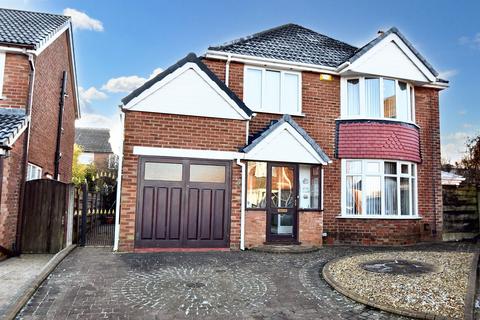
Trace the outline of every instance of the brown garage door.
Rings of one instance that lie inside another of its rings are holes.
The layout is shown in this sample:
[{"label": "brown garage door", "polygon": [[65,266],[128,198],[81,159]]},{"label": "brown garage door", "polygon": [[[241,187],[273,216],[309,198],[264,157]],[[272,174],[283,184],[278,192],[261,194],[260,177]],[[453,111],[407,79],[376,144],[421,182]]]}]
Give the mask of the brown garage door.
[{"label": "brown garage door", "polygon": [[136,247],[184,247],[188,248],[211,247],[227,247],[229,243],[230,201],[230,162],[187,159],[144,158],[140,158],[140,165],[138,179],[139,188],[136,224]]}]

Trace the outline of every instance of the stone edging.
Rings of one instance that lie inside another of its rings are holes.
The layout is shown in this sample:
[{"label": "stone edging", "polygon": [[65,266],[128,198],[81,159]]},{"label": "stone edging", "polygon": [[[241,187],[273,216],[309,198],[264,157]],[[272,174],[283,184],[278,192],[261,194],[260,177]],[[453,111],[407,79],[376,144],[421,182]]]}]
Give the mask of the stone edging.
[{"label": "stone edging", "polygon": [[[353,300],[372,307],[385,311],[396,314],[413,318],[422,319],[446,320],[450,319],[447,317],[436,315],[430,313],[420,312],[403,309],[398,309],[390,307],[385,305],[379,304],[369,299],[363,297],[341,286],[338,282],[334,280],[332,275],[330,271],[331,266],[336,262],[340,260],[347,258],[345,257],[339,257],[328,262],[324,265],[322,272],[323,277],[327,283],[331,286],[337,291],[349,298]],[[352,256],[366,255],[364,254],[357,254]]]},{"label": "stone edging", "polygon": [[260,247],[256,247],[249,249],[250,251],[262,253],[281,254],[303,254],[315,252],[320,250],[320,247],[310,246],[309,247],[305,247],[300,249],[291,250],[291,251],[279,249],[268,248]]},{"label": "stone edging", "polygon": [[35,292],[37,289],[50,274],[55,268],[77,245],[70,245],[54,255],[42,269],[40,273],[30,282],[30,287],[25,290],[22,295],[15,300],[7,309],[4,320],[13,320]]},{"label": "stone edging", "polygon": [[479,253],[475,253],[474,257],[471,264],[471,270],[468,281],[468,285],[465,299],[464,320],[474,320],[474,308],[475,304],[474,304],[476,292],[478,271]]}]

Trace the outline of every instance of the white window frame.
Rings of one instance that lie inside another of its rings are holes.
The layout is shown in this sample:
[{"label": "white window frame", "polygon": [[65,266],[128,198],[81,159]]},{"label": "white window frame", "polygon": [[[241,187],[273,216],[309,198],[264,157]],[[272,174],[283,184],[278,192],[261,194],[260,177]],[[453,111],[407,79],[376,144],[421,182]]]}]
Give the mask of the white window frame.
[{"label": "white window frame", "polygon": [[[282,112],[282,87],[284,83],[284,78],[285,74],[290,74],[298,76],[298,109],[296,112],[286,113],[292,115],[303,116],[302,109],[302,73],[296,71],[257,67],[258,66],[245,65],[244,69],[243,90],[245,91],[245,84],[246,78],[247,70],[256,70],[262,72],[262,80],[261,96],[262,106],[247,106],[252,110],[256,112],[276,114],[287,114]],[[266,110],[263,108],[264,104],[264,95],[266,84],[266,71],[280,72],[280,111]],[[244,99],[245,101],[245,93],[244,91]]]},{"label": "white window frame", "polygon": [[2,51],[0,51],[0,100],[5,98],[3,94],[4,81],[4,77],[6,61],[6,52]]},{"label": "white window frame", "polygon": [[31,163],[28,163],[27,172],[27,181],[39,179],[43,178],[42,177],[42,169],[41,167]]},{"label": "white window frame", "polygon": [[[386,159],[341,159],[341,214],[336,218],[387,219],[420,219],[418,212],[418,183],[417,164],[410,162]],[[346,176],[347,178],[346,167],[347,161],[361,161],[361,174],[351,174],[354,175],[361,176],[362,180],[362,214],[348,214],[346,211]],[[364,189],[364,184],[366,176],[381,176],[381,209],[380,214],[370,215],[366,215],[366,193]],[[397,179],[397,215],[385,215],[385,176],[395,176]],[[400,183],[400,178],[409,178],[410,185],[413,189],[409,199],[410,215],[401,215],[401,201],[400,194],[401,190]],[[397,174],[393,175],[384,173],[384,162],[395,162],[397,166]],[[379,174],[367,172],[367,162],[378,163],[380,166],[380,170]],[[409,166],[409,174],[401,174],[401,164]],[[413,198],[415,199],[415,203],[413,202]]]},{"label": "white window frame", "polygon": [[[389,77],[371,76],[352,76],[350,77],[341,77],[341,119],[360,119],[385,120],[410,123],[415,124],[416,120],[415,116],[416,112],[415,99],[415,86],[406,81]],[[387,80],[395,80],[396,98],[396,105],[398,109],[399,82],[403,82],[407,84],[407,92],[408,96],[407,103],[407,111],[408,119],[404,120],[395,118],[388,118],[384,117],[383,84],[384,79]],[[365,78],[374,78],[379,79],[380,85],[379,89],[380,91],[379,97],[380,101],[380,117],[372,117],[366,115],[365,90]],[[347,80],[359,79],[359,91],[360,115],[348,115],[348,103]]]},{"label": "white window frame", "polygon": [[[95,153],[91,152],[82,152],[79,156],[78,160],[79,164],[85,165],[89,165],[94,163],[95,161]],[[88,157],[89,162],[83,161]]]}]

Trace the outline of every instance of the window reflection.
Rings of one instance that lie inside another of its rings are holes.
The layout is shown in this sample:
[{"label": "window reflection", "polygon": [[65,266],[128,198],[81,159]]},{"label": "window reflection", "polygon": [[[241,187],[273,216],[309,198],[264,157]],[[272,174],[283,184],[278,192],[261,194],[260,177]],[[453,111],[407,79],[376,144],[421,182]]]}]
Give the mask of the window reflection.
[{"label": "window reflection", "polygon": [[266,208],[266,192],[267,170],[267,163],[263,162],[248,162],[247,192],[247,208]]}]

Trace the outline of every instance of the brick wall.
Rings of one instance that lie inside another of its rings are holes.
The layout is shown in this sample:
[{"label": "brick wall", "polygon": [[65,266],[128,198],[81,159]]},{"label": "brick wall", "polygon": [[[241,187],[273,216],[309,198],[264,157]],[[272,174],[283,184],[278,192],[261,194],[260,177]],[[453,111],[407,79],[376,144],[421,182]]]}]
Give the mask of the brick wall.
[{"label": "brick wall", "polygon": [[299,216],[298,225],[299,223],[298,238],[299,242],[303,245],[309,245],[318,246],[322,245],[323,219],[321,212],[311,211],[305,211],[299,212]]},{"label": "brick wall", "polygon": [[0,189],[1,193],[0,198],[0,245],[10,250],[15,242],[17,226],[17,214],[19,210],[19,201],[21,181],[21,176],[23,160],[23,155],[25,132],[18,139],[10,151],[10,156],[3,159],[3,171],[0,175],[2,179],[0,182],[2,185]]},{"label": "brick wall", "polygon": [[245,215],[245,247],[250,248],[263,245],[266,240],[266,211],[250,210],[252,211],[246,210]]},{"label": "brick wall", "polygon": [[17,108],[24,108],[27,106],[29,86],[30,66],[27,55],[12,53],[7,53],[6,57],[4,73],[4,81],[2,91],[2,95],[3,99],[0,100],[0,107]]},{"label": "brick wall", "polygon": [[[326,239],[327,243],[358,243],[381,244],[395,244],[416,242],[420,240],[430,240],[434,239],[431,232],[436,221],[436,227],[439,234],[441,230],[441,194],[440,171],[440,144],[438,102],[438,91],[434,89],[416,88],[416,117],[417,123],[420,128],[420,140],[422,163],[418,165],[418,177],[419,213],[423,220],[397,220],[377,219],[373,220],[359,219],[341,219],[337,218],[341,211],[341,165],[340,160],[334,158],[335,144],[335,120],[340,117],[340,78],[334,76],[331,81],[320,80],[319,74],[312,72],[302,72],[302,111],[305,117],[293,117],[322,148],[334,162],[324,167],[324,198],[323,229],[328,235]],[[250,136],[266,128],[272,120],[278,120],[282,115],[259,113],[250,122]],[[232,62],[230,66],[230,79],[237,79],[232,82],[230,87],[239,97],[243,97],[243,88],[241,79],[243,75],[243,64]],[[223,80],[225,73],[225,62],[216,60],[204,59],[204,63],[208,65]],[[400,234],[397,230],[403,230]]]},{"label": "brick wall", "polygon": [[[120,240],[119,247],[120,251],[133,251],[134,243],[137,184],[138,156],[133,154],[133,147],[138,146],[210,150],[229,151],[236,151],[245,144],[246,121],[178,115],[125,111],[124,150],[123,171],[122,175]],[[238,248],[239,244],[240,224],[240,206],[241,170],[232,160],[232,201],[230,242],[232,248]]]},{"label": "brick wall", "polygon": [[31,135],[29,149],[29,162],[42,167],[42,174],[49,173],[54,175],[54,163],[57,133],[60,95],[63,71],[68,71],[67,96],[65,100],[63,120],[63,131],[61,143],[61,149],[62,157],[60,161],[60,173],[62,182],[71,182],[71,172],[75,131],[74,127],[75,117],[75,103],[73,91],[73,79],[70,65],[70,58],[68,42],[68,34],[65,32],[44,50],[35,61],[36,71],[33,101],[31,127]]}]

